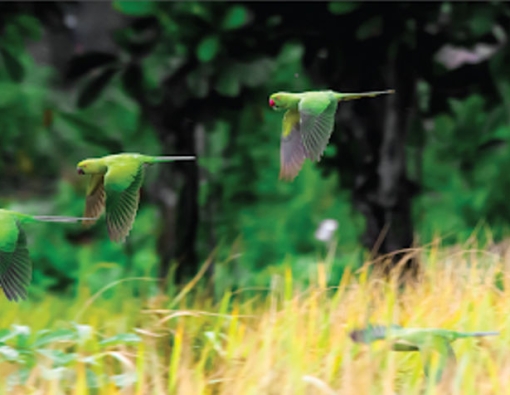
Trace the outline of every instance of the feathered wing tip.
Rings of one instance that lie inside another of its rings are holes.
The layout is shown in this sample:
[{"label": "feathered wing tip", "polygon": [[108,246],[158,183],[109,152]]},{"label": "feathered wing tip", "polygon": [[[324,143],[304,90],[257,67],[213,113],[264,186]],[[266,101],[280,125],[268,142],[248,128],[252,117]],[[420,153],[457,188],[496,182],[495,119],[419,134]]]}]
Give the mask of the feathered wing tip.
[{"label": "feathered wing tip", "polygon": [[118,201],[119,209],[114,213],[107,209],[106,218],[107,228],[110,240],[119,243],[123,243],[131,231],[134,223],[139,202],[139,196],[140,192],[139,191],[133,194],[122,194]]},{"label": "feathered wing tip", "polygon": [[30,261],[28,250],[26,246],[26,236],[24,232],[18,225],[19,235],[15,251],[11,253],[0,252],[0,286],[8,300],[16,302],[27,299],[28,294],[27,290],[32,278],[32,265]]},{"label": "feathered wing tip", "polygon": [[300,132],[296,129],[293,129],[288,136],[281,138],[280,157],[280,170],[279,179],[286,181],[292,181],[297,176],[301,169],[306,156],[305,149],[303,145]]},{"label": "feathered wing tip", "polygon": [[89,184],[87,189],[87,193],[84,212],[83,216],[89,218],[94,218],[94,220],[83,220],[82,223],[84,227],[88,227],[95,223],[97,218],[98,218],[103,214],[105,207],[106,194],[104,188],[104,175],[94,175],[89,179]]},{"label": "feathered wing tip", "polygon": [[97,217],[77,217],[57,216],[33,216],[33,218],[39,221],[48,222],[56,222],[71,223],[81,221],[95,221],[99,218]]},{"label": "feathered wing tip", "polygon": [[106,203],[106,220],[109,236],[112,241],[121,243],[125,241],[133,226],[139,205],[140,195],[140,190],[144,176],[144,167],[139,167],[138,171],[131,185],[124,191],[120,193],[109,193]]}]

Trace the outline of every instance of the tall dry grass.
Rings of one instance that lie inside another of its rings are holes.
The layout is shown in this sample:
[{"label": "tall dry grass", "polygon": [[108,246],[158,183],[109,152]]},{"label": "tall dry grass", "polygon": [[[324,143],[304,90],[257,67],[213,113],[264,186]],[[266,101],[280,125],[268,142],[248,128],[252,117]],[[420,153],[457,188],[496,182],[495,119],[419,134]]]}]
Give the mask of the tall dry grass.
[{"label": "tall dry grass", "polygon": [[[445,250],[436,245],[418,252],[423,266],[420,281],[402,288],[393,281],[384,281],[371,275],[369,264],[357,272],[347,271],[337,286],[327,287],[330,263],[319,263],[311,268],[313,284],[305,288],[293,282],[293,273],[289,267],[273,277],[267,290],[240,290],[225,293],[220,300],[214,300],[197,279],[179,294],[172,297],[160,296],[144,301],[119,294],[107,301],[99,297],[69,301],[50,298],[38,304],[27,303],[16,305],[1,302],[0,326],[7,327],[13,323],[30,326],[34,330],[66,326],[73,321],[93,328],[93,333],[83,342],[66,349],[65,341],[49,345],[83,357],[100,355],[93,364],[85,358],[78,358],[67,365],[68,375],[50,379],[42,373],[51,367],[51,361],[41,355],[27,382],[9,389],[4,384],[4,393],[21,394],[225,394],[261,395],[338,394],[502,394],[510,393],[510,276],[506,257],[485,251]],[[438,327],[466,331],[501,331],[497,337],[458,340],[453,345],[458,360],[452,375],[438,385],[426,381],[418,353],[391,352],[385,342],[375,342],[370,345],[354,344],[348,336],[349,330],[369,323],[394,324],[410,327]],[[100,339],[124,332],[136,333],[142,340],[137,343],[122,343],[100,348]],[[121,388],[107,377],[130,373],[135,382]],[[10,374],[23,365],[0,362],[0,383]],[[87,388],[88,369],[106,378],[94,388]]]}]

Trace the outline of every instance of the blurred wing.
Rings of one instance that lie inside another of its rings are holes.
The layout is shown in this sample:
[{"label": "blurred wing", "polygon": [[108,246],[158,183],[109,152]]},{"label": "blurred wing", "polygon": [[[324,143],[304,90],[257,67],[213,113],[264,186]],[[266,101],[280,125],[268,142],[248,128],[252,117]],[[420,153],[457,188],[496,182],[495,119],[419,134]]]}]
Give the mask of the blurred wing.
[{"label": "blurred wing", "polygon": [[304,146],[306,151],[307,157],[314,161],[319,161],[328,143],[334,127],[335,115],[338,104],[336,100],[330,100],[327,96],[321,97],[306,97],[301,100],[299,104],[300,120],[300,129]]},{"label": "blurred wing", "polygon": [[[88,184],[86,202],[85,208],[84,217],[99,217],[103,213],[105,206],[104,175],[92,175]],[[96,221],[88,220],[82,222],[86,225],[91,225]]]},{"label": "blurred wing", "polygon": [[354,330],[350,332],[350,336],[353,341],[363,343],[368,343],[377,340],[386,339],[389,335],[396,339],[396,336],[392,335],[392,332],[403,329],[400,325],[391,325],[388,327],[381,325],[369,325],[363,329]]},{"label": "blurred wing", "polygon": [[454,352],[450,344],[447,339],[441,336],[430,336],[424,344],[419,344],[420,351],[425,373],[428,377],[432,373],[434,368],[436,367],[435,374],[435,378],[436,382],[440,381],[444,371],[448,367],[454,365],[456,361]]},{"label": "blurred wing", "polygon": [[280,171],[279,178],[285,180],[289,181],[295,178],[299,172],[306,157],[305,150],[302,141],[302,137],[299,128],[299,122],[300,116],[298,111],[294,110],[289,110],[284,114],[280,150]]},{"label": "blurred wing", "polygon": [[392,350],[397,351],[411,352],[412,351],[419,351],[419,347],[410,343],[402,342],[401,340],[397,339],[392,345]]},{"label": "blurred wing", "polygon": [[[26,236],[19,224],[15,219],[2,221],[2,236],[9,234],[7,238],[3,238],[0,242],[0,286],[9,301],[16,301],[27,298],[27,288],[30,283],[32,275],[32,268],[26,243]],[[13,238],[16,241],[12,243]]]},{"label": "blurred wing", "polygon": [[143,181],[144,173],[144,167],[142,163],[134,161],[125,161],[110,167],[105,176],[105,182],[104,187],[106,191],[106,219],[108,231],[111,240],[118,242],[124,241],[132,227],[138,207],[139,199],[139,191]]},{"label": "blurred wing", "polygon": [[386,327],[382,326],[370,326],[364,329],[360,329],[351,331],[350,334],[351,339],[355,342],[364,343],[368,343],[377,340],[384,339],[386,336]]}]

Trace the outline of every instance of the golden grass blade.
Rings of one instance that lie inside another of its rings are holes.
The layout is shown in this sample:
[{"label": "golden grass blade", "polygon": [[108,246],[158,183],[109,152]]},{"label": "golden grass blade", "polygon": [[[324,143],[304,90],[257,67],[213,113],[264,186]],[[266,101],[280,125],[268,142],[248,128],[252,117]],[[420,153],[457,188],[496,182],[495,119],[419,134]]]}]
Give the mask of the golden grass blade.
[{"label": "golden grass blade", "polygon": [[84,312],[107,290],[116,286],[116,285],[130,281],[146,281],[157,282],[158,279],[147,277],[132,277],[130,278],[126,278],[115,281],[105,286],[101,289],[89,299],[87,301],[82,308],[76,315],[74,319],[75,322],[79,322]]},{"label": "golden grass blade", "polygon": [[184,330],[182,325],[179,325],[174,336],[174,340],[172,349],[170,362],[168,374],[169,374],[168,383],[168,389],[167,393],[172,395],[175,391],[177,384],[179,372],[179,363],[181,358],[181,354],[183,338],[183,332]]},{"label": "golden grass blade", "polygon": [[213,262],[213,258],[217,251],[216,247],[211,253],[207,260],[194,277],[181,291],[174,299],[171,303],[170,307],[177,305],[184,297],[187,294],[191,291],[206,272],[209,267]]}]

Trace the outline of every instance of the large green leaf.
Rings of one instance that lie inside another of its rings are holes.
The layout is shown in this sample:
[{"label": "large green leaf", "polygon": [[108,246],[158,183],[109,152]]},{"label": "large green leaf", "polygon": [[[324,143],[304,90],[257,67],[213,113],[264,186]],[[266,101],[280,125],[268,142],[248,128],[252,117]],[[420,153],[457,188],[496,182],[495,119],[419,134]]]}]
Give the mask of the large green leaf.
[{"label": "large green leaf", "polygon": [[76,341],[78,337],[75,331],[68,329],[60,329],[56,330],[41,330],[38,334],[37,338],[34,343],[34,347],[37,348],[50,344],[59,342],[68,341]]},{"label": "large green leaf", "polygon": [[4,65],[10,77],[16,82],[21,82],[24,78],[25,74],[25,70],[23,65],[19,59],[12,53],[10,49],[8,49],[4,46],[0,46],[0,52],[2,56]]},{"label": "large green leaf", "polygon": [[493,27],[496,23],[496,16],[494,12],[494,8],[489,5],[484,4],[480,4],[472,15],[468,22],[469,27],[472,33],[477,37],[483,36],[491,31]]},{"label": "large green leaf", "polygon": [[26,38],[36,41],[40,40],[42,36],[42,31],[41,24],[39,20],[33,16],[25,14],[17,15],[14,22],[17,26],[21,34]]},{"label": "large green leaf", "polygon": [[367,20],[361,24],[358,28],[356,32],[356,38],[361,41],[369,38],[373,36],[379,35],[382,29],[382,21],[383,21],[381,16],[376,16]]},{"label": "large green leaf", "polygon": [[223,20],[221,25],[224,30],[230,30],[237,29],[245,25],[248,21],[249,16],[248,12],[244,6],[240,5],[232,5],[228,10]]},{"label": "large green leaf", "polygon": [[38,349],[37,352],[42,355],[49,359],[53,362],[54,366],[63,366],[76,361],[78,358],[78,354],[74,353],[67,353],[61,350],[57,349]]},{"label": "large green leaf", "polygon": [[133,343],[139,343],[142,339],[137,335],[133,333],[121,333],[123,334],[118,334],[112,337],[107,338],[101,341],[99,344],[103,346],[108,346],[120,344]]},{"label": "large green leaf", "polygon": [[329,10],[332,14],[341,15],[349,13],[353,11],[361,5],[361,3],[359,2],[338,2],[334,1],[336,2],[329,2],[328,7]]},{"label": "large green leaf", "polygon": [[12,362],[18,361],[20,354],[17,350],[9,346],[0,346],[0,360],[3,359]]},{"label": "large green leaf", "polygon": [[113,7],[117,10],[127,15],[134,16],[145,16],[153,14],[156,10],[156,3],[152,1],[148,0],[142,1],[125,1],[117,0],[113,2]]},{"label": "large green leaf", "polygon": [[12,329],[9,329],[5,328],[0,330],[0,344],[4,343],[9,340],[14,338],[20,335],[23,335],[28,337],[30,334],[30,328],[25,326],[23,326],[13,325]]},{"label": "large green leaf", "polygon": [[219,37],[216,35],[209,35],[200,41],[197,47],[196,52],[197,58],[202,62],[208,62],[214,59],[218,52],[220,47]]}]

